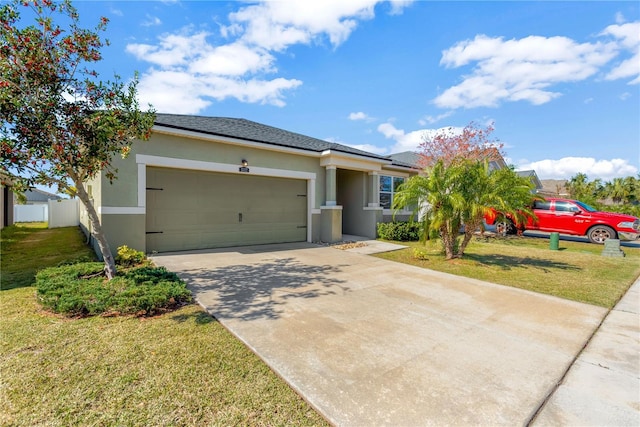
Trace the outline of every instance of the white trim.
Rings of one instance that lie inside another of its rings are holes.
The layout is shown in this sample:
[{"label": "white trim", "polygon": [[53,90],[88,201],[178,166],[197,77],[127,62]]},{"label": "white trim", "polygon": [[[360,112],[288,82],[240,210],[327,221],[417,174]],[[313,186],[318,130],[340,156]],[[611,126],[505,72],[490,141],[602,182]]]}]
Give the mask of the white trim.
[{"label": "white trim", "polygon": [[307,242],[312,242],[312,211],[315,204],[315,185],[316,179],[308,179],[307,182]]},{"label": "white trim", "polygon": [[138,207],[146,207],[146,165],[143,163],[138,163],[138,168],[137,172],[138,178],[138,185],[137,189],[138,193],[137,197],[138,201]]},{"label": "white trim", "polygon": [[315,215],[321,214],[321,209],[317,209],[315,208],[311,210],[312,214]]},{"label": "white trim", "polygon": [[197,170],[226,173],[254,175],[298,179],[316,179],[316,173],[298,171],[257,167],[249,166],[250,173],[239,171],[240,164],[231,164],[210,162],[194,160],[140,154],[136,154],[136,162],[148,166],[166,167],[171,168]]},{"label": "white trim", "polygon": [[143,207],[118,207],[102,206],[97,209],[98,213],[103,215],[110,214],[131,215],[135,215],[146,214],[146,209]]},{"label": "white trim", "polygon": [[372,206],[366,206],[368,207],[363,207],[363,210],[367,211],[368,210],[382,210],[384,212],[383,208],[382,207]]},{"label": "white trim", "polygon": [[330,205],[320,206],[320,210],[342,210],[343,208],[343,206]]}]

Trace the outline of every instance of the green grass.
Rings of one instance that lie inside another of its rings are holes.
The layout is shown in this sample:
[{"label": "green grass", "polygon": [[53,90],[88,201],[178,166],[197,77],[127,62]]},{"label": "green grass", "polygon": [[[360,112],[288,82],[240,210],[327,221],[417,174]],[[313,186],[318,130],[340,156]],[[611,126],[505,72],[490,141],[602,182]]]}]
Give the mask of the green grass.
[{"label": "green grass", "polygon": [[20,287],[31,286],[35,281],[36,272],[47,267],[57,266],[61,263],[82,260],[96,260],[95,254],[84,242],[84,235],[78,227],[70,227],[47,229],[47,223],[24,223],[3,228],[0,236],[0,271],[0,290],[6,290]]},{"label": "green grass", "polygon": [[[622,247],[627,257],[621,258],[601,257],[603,246],[594,244],[565,241],[560,241],[560,251],[549,250],[549,239],[523,237],[515,237],[505,239],[497,238],[481,239],[476,237],[468,247],[463,258],[446,261],[441,253],[439,243],[425,245],[415,242],[397,242],[409,246],[405,249],[376,255],[382,258],[461,276],[470,277],[495,283],[547,294],[609,308],[615,304],[640,274],[640,248]],[[414,248],[420,251],[426,259],[420,260],[414,257]]]},{"label": "green grass", "polygon": [[[2,230],[2,276],[7,285],[0,293],[0,425],[23,426],[82,426],[89,425],[112,426],[145,426],[312,425],[328,425],[319,415],[245,346],[198,306],[190,305],[173,312],[154,317],[97,317],[69,319],[46,312],[36,303],[35,288],[27,286],[33,282],[34,269],[66,261],[62,253],[71,258],[86,256],[78,229],[48,229],[29,226]],[[19,281],[15,283],[5,278],[5,268]],[[43,242],[53,253],[49,253],[35,242]]]}]

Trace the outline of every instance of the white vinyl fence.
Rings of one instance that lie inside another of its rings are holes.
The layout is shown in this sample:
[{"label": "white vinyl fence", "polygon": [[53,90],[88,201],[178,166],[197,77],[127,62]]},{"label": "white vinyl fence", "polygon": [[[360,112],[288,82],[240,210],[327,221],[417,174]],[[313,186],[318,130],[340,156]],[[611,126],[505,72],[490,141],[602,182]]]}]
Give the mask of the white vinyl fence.
[{"label": "white vinyl fence", "polygon": [[42,204],[38,205],[14,205],[14,222],[48,222],[48,212],[49,212],[47,204]]},{"label": "white vinyl fence", "polygon": [[79,199],[64,199],[59,201],[49,200],[48,203],[48,227],[51,228],[75,226],[79,225]]}]

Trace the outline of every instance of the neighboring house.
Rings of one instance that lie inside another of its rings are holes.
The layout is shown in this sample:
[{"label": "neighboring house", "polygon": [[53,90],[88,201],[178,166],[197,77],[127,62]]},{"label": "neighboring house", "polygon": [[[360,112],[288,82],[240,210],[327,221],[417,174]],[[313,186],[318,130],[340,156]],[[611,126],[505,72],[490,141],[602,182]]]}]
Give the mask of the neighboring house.
[{"label": "neighboring house", "polygon": [[13,183],[10,177],[4,172],[0,171],[0,229],[13,224],[14,222],[13,214],[14,208],[14,195],[11,186]]},{"label": "neighboring house", "polygon": [[536,173],[535,170],[526,170],[522,171],[516,171],[516,172],[519,176],[524,178],[528,178],[533,185],[534,185],[534,189],[531,191],[534,193],[539,193],[543,189],[543,185]]},{"label": "neighboring house", "polygon": [[541,180],[542,185],[542,189],[538,193],[543,196],[548,197],[563,197],[565,198],[570,196],[567,187],[567,180],[544,179],[546,180]]},{"label": "neighboring house", "polygon": [[33,188],[32,189],[25,191],[24,194],[26,200],[25,204],[30,205],[41,205],[48,204],[48,200],[60,200],[63,198],[57,195],[39,189]]},{"label": "neighboring house", "polygon": [[[135,141],[127,159],[115,158],[114,167],[118,169],[118,177],[111,185],[104,174],[87,184],[112,251],[124,244],[147,253],[258,244],[305,241],[338,242],[346,234],[376,238],[376,223],[392,220],[391,203],[398,185],[419,171],[406,162],[253,122],[244,119],[157,114],[150,141]],[[89,229],[87,214],[82,213],[81,222],[85,230]],[[406,218],[411,212],[405,212],[395,219]]]}]

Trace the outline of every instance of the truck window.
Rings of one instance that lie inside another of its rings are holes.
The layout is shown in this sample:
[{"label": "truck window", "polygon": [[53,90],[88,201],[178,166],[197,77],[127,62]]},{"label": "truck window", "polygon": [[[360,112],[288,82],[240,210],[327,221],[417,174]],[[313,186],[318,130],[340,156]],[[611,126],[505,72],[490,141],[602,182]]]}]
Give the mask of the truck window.
[{"label": "truck window", "polygon": [[559,212],[578,212],[579,210],[576,206],[571,203],[562,201],[556,201],[555,206],[555,210]]},{"label": "truck window", "polygon": [[534,203],[534,207],[532,208],[539,210],[550,210],[551,203],[547,201],[535,201]]}]

